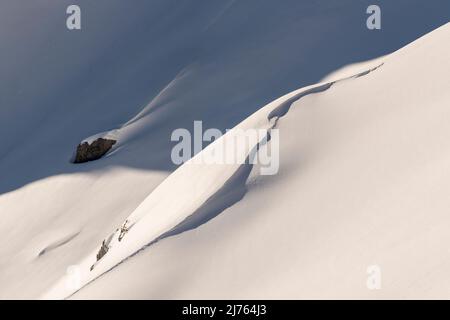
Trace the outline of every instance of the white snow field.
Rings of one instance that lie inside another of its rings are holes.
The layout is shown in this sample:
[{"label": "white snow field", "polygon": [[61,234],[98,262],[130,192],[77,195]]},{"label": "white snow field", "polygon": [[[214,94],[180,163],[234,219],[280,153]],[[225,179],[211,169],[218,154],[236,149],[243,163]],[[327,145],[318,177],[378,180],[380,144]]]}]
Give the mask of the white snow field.
[{"label": "white snow field", "polygon": [[[450,277],[446,273],[450,263],[448,201],[447,191],[450,184],[450,117],[449,44],[449,1],[378,1],[384,13],[382,30],[371,31],[365,28],[367,1],[261,1],[251,0],[133,1],[78,1],[84,18],[82,31],[65,30],[65,9],[71,1],[34,1],[26,5],[9,0],[0,2],[0,230],[4,240],[0,247],[0,298],[88,299],[233,298],[449,298]],[[171,161],[171,133],[178,128],[193,130],[193,121],[202,120],[204,128],[252,128],[280,132],[280,172],[274,176],[261,176],[258,166],[235,164],[199,164],[194,160],[216,149],[222,140],[245,137],[231,131],[179,167]],[[78,143],[102,136],[119,140],[110,153],[98,160],[79,165],[69,162]],[[368,266],[379,266],[382,277],[380,290],[367,289]],[[96,264],[96,255],[104,238],[109,242],[110,250]],[[127,220],[131,227],[119,243],[117,229]]]}]

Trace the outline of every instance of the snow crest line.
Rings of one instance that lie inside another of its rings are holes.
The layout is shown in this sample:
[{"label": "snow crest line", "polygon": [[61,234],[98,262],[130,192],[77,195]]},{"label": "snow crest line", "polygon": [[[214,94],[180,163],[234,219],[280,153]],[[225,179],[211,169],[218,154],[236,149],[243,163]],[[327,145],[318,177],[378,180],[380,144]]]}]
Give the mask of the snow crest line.
[{"label": "snow crest line", "polygon": [[[44,299],[67,299],[96,279],[111,271],[119,265],[156,243],[168,237],[174,236],[201,226],[242,199],[247,191],[246,183],[254,164],[225,165],[211,166],[194,164],[193,159],[209,148],[214,148],[216,140],[190,160],[181,166],[167,178],[139,205],[122,225],[113,233],[106,237],[104,242],[97,250],[87,257],[79,264],[81,281],[77,288],[67,288],[67,274],[44,295]],[[267,135],[265,140],[256,143],[248,155],[270,141],[271,130],[275,128],[279,119],[287,114],[294,103],[307,95],[323,92],[339,82],[364,76],[380,68],[383,63],[376,67],[354,75],[337,80],[306,87],[290,93],[268,104],[240,123],[234,128],[244,128],[258,126],[267,128]],[[225,139],[231,134],[231,130],[219,139]],[[264,116],[266,124],[261,124],[261,112]],[[177,195],[179,201],[173,201],[172,194]]]},{"label": "snow crest line", "polygon": [[316,85],[306,90],[304,90],[287,99],[287,100],[281,103],[272,111],[270,113],[268,117],[269,120],[275,117],[275,121],[284,116],[289,112],[289,110],[293,103],[308,95],[323,92],[327,90],[332,86],[337,83],[351,79],[355,79],[367,75],[381,67],[385,63],[381,63],[381,64],[373,68],[367,70],[348,77],[343,78],[338,80],[332,81],[322,84]]}]

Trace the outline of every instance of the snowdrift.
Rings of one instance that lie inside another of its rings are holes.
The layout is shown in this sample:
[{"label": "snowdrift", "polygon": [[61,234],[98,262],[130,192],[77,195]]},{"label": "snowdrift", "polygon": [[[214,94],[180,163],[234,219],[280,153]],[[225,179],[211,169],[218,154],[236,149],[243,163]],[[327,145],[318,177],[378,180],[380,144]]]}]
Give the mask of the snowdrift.
[{"label": "snowdrift", "polygon": [[[365,29],[366,9],[371,1],[305,1],[137,0],[132,5],[122,0],[76,1],[82,9],[83,24],[81,32],[67,31],[63,17],[70,0],[21,2],[10,0],[0,2],[0,184],[0,231],[5,240],[0,246],[0,298],[66,298],[77,290],[67,289],[63,278],[78,267],[83,288],[72,297],[276,297],[300,297],[309,291],[282,284],[292,275],[299,286],[310,271],[298,267],[300,256],[313,269],[312,259],[298,242],[326,255],[331,252],[313,247],[321,232],[317,231],[307,242],[308,230],[317,230],[303,221],[314,218],[333,221],[349,203],[336,203],[331,188],[326,202],[314,183],[309,188],[302,174],[312,177],[327,170],[324,164],[318,173],[307,166],[328,149],[327,159],[334,159],[339,140],[326,140],[327,136],[356,141],[351,131],[396,114],[380,108],[400,99],[398,110],[410,100],[432,106],[445,100],[445,51],[444,30],[427,37],[442,40],[441,47],[422,41],[403,50],[407,63],[381,58],[448,22],[450,3],[446,0],[417,0],[377,1],[383,9],[383,28],[375,32]],[[257,177],[257,167],[237,165],[201,167],[187,163],[179,167],[170,160],[172,131],[180,127],[192,131],[193,121],[202,120],[205,128],[260,128],[269,134],[273,127],[281,130],[281,172],[273,177]],[[101,137],[118,141],[103,159],[77,165],[70,162],[79,143]],[[89,271],[104,240],[117,239],[116,231],[128,219],[135,223],[119,243],[111,242],[111,250]],[[317,100],[325,111],[296,119],[297,106]],[[325,131],[337,109],[355,119],[354,123],[336,123],[335,131]],[[337,207],[336,214],[315,206],[310,202],[291,204],[289,194]],[[351,225],[363,221],[354,202],[341,217]],[[367,99],[374,104],[367,104],[367,118],[345,108]],[[445,129],[437,124],[428,128],[431,135],[445,134]],[[324,99],[341,89],[350,88],[334,102]],[[394,61],[356,79],[351,77],[376,67],[389,60]],[[338,157],[334,168],[356,164]],[[421,115],[423,121],[433,118],[438,110]],[[431,269],[446,261],[429,259]],[[273,189],[286,178],[286,189]],[[431,51],[419,57],[421,45]],[[355,63],[362,64],[350,72],[346,67]],[[353,247],[335,241],[348,252]],[[299,124],[284,128],[289,119]],[[348,159],[363,157],[352,151]],[[252,199],[261,195],[264,206]],[[379,81],[371,80],[378,74],[386,75]],[[334,185],[341,192],[353,190]],[[322,232],[329,232],[332,225],[325,225]],[[399,282],[399,290],[410,282]],[[438,118],[445,120],[445,109]],[[356,222],[347,215],[360,217]],[[429,292],[440,293],[434,286]]]}]

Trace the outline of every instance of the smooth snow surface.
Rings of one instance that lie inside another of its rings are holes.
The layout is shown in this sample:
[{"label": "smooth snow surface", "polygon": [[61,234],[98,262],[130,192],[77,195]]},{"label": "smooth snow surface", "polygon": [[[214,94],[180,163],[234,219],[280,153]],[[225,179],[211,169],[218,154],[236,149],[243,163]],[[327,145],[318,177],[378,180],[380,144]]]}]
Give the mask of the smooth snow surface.
[{"label": "smooth snow surface", "polygon": [[[65,30],[64,13],[70,1],[35,1],[26,5],[10,0],[0,2],[0,198],[0,231],[5,242],[0,245],[0,298],[102,299],[112,298],[448,298],[449,226],[450,144],[449,23],[450,1],[378,1],[384,12],[382,30],[370,31],[365,28],[367,1],[310,1],[140,0],[130,4],[122,0],[78,1],[83,11],[83,29],[77,33]],[[204,128],[280,130],[280,172],[273,176],[260,176],[258,166],[197,164],[194,159],[214,150],[222,139],[244,138],[230,131],[180,167],[171,162],[171,132],[179,127],[193,131],[193,121],[202,119]],[[69,162],[78,143],[102,137],[119,140],[105,158],[78,166]],[[375,264],[382,270],[382,290],[368,290],[366,269]],[[110,240],[110,249],[90,272],[103,239]],[[127,220],[130,229],[119,243],[117,229]],[[80,289],[68,285],[75,265]],[[41,23],[38,29],[29,22],[29,16]]]}]

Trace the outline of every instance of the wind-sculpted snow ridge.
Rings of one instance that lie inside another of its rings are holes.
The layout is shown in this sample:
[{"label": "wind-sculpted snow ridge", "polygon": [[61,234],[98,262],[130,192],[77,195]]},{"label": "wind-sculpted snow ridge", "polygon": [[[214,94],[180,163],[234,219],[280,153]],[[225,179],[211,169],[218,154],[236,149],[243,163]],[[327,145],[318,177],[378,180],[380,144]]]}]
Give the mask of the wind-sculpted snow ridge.
[{"label": "wind-sculpted snow ridge", "polygon": [[[210,219],[238,201],[245,195],[246,183],[253,165],[248,162],[231,164],[207,164],[202,161],[202,157],[213,154],[225,146],[224,153],[233,152],[228,147],[227,141],[234,140],[249,141],[246,130],[250,129],[265,130],[266,136],[259,140],[254,142],[249,148],[242,148],[238,150],[240,154],[244,153],[247,159],[256,150],[270,140],[271,130],[276,127],[278,119],[285,116],[293,103],[308,95],[322,92],[328,90],[333,84],[365,75],[377,69],[382,65],[376,67],[346,78],[310,86],[296,90],[268,104],[215,141],[176,170],[155,189],[134,211],[116,231],[109,235],[98,248],[78,264],[80,284],[78,288],[68,287],[66,283],[71,283],[70,275],[66,275],[55,284],[42,298],[59,299],[68,297],[78,290],[147,246],[168,236],[175,235],[187,230],[192,229]],[[242,147],[246,144],[236,144]]]},{"label": "wind-sculpted snow ridge", "polygon": [[[168,238],[140,253],[102,276],[75,294],[73,299],[130,299],[353,299],[448,298],[450,258],[448,254],[449,226],[450,145],[448,71],[450,67],[448,38],[450,29],[448,24],[384,59],[384,65],[375,72],[339,83],[332,81],[301,89],[279,99],[249,118],[255,123],[266,124],[272,112],[270,128],[281,114],[276,126],[280,133],[280,172],[273,177],[255,177],[256,165],[247,182],[245,197],[212,220],[193,231]],[[380,270],[382,290],[372,290],[370,270]],[[323,92],[306,96],[292,104],[287,100],[297,98],[310,89]],[[122,241],[134,232],[132,228]],[[95,268],[103,268],[102,261]],[[144,217],[135,225],[143,223]]]},{"label": "wind-sculpted snow ridge", "polygon": [[[181,165],[171,161],[171,135],[178,127],[193,133],[193,122],[201,120],[204,128],[216,128],[222,132],[237,125],[264,106],[287,93],[312,84],[342,78],[369,68],[367,62],[389,54],[448,22],[449,0],[380,0],[376,3],[383,9],[381,30],[368,30],[365,23],[370,0],[312,1],[287,0],[281,1],[175,0],[130,1],[118,0],[78,1],[84,16],[82,31],[68,31],[64,22],[68,1],[26,1],[4,0],[0,2],[0,37],[2,41],[0,87],[0,231],[6,240],[0,247],[0,299],[32,299],[43,296],[65,273],[77,270],[71,267],[89,256],[85,268],[88,272],[99,252],[100,262],[83,277],[83,285],[94,272],[99,274],[138,250],[141,244],[130,240],[144,218],[131,227],[127,223],[119,233],[124,238],[107,252],[98,247],[166,179]],[[232,292],[248,293],[247,298],[279,292],[292,299],[294,286],[272,290],[247,282],[250,274],[261,278],[263,273],[277,280],[287,273],[270,267],[268,262],[253,264],[256,251],[277,243],[278,235],[246,248],[246,241],[255,244],[264,225],[248,226],[246,221],[255,214],[260,219],[265,214],[272,227],[284,220],[277,228],[284,237],[286,228],[304,226],[304,217],[289,216],[279,219],[289,208],[282,207],[292,194],[296,200],[310,194],[296,184],[278,197],[272,192],[258,198],[267,202],[263,207],[247,208],[248,201],[258,189],[280,180],[305,182],[305,176],[296,177],[290,167],[311,175],[304,161],[317,162],[312,151],[332,150],[321,140],[308,139],[310,134],[333,128],[336,117],[343,113],[349,120],[332,138],[354,128],[349,141],[361,135],[357,127],[370,125],[365,117],[356,120],[348,106],[358,101],[358,112],[365,109],[370,120],[391,116],[378,113],[381,105],[406,105],[392,98],[404,98],[409,105],[419,101],[425,106],[429,105],[414,94],[426,96],[433,102],[442,95],[434,89],[447,82],[440,72],[446,64],[437,54],[444,52],[449,34],[445,34],[421,59],[402,58],[408,66],[396,61],[403,68],[390,69],[393,63],[358,81],[349,81],[317,95],[309,95],[300,101],[306,108],[291,107],[289,115],[275,124],[282,136],[280,150],[280,172],[276,176],[252,178],[258,166],[236,166],[215,182],[219,185],[185,211],[161,219],[168,223],[142,237],[145,245],[163,237],[204,224],[193,232],[186,232],[165,240],[140,253],[74,295],[103,298],[115,292],[119,298],[139,294],[136,288],[145,286],[139,297],[216,297],[215,279],[219,278],[229,285],[248,284],[233,291],[220,288],[222,297],[236,297]],[[235,250],[220,249],[222,255],[210,260],[215,266],[181,267],[214,256],[215,251],[197,250],[185,238],[202,238],[207,245],[219,246],[206,230],[213,228],[243,206],[247,207],[232,223],[212,234],[229,248],[250,249],[236,260]],[[91,143],[100,138],[118,141],[101,159],[75,165],[69,161],[80,143]],[[185,190],[167,188],[164,202],[181,201],[177,197],[191,191],[188,183]],[[323,100],[348,87],[348,92],[322,114]],[[318,108],[311,108],[314,116],[294,118],[318,100],[322,101]],[[408,79],[420,80],[426,76],[428,81],[422,84],[427,90],[412,85],[403,90]],[[299,247],[303,241],[302,234],[297,231],[288,238]],[[148,219],[158,221],[164,213],[151,208]],[[322,170],[329,176],[330,167],[336,166],[333,154],[326,154],[331,163]],[[293,265],[290,255],[275,259],[286,265]],[[272,109],[259,114],[262,125],[266,123]],[[207,223],[203,223],[240,198],[237,203]],[[283,145],[292,142],[296,151],[282,150]],[[92,289],[101,287],[106,281],[108,289],[92,294]],[[387,93],[388,97],[377,105],[367,106]],[[299,124],[288,130],[282,127],[287,121]],[[311,204],[312,215],[323,213]],[[133,269],[133,274],[123,277],[124,269]],[[269,128],[278,120],[274,112],[270,123]],[[439,61],[439,68],[429,69],[434,61]],[[195,282],[195,293],[190,295],[190,284]],[[109,280],[119,274],[125,281]],[[250,169],[251,173],[246,185],[242,183]],[[340,185],[330,197],[345,189]],[[245,241],[238,237],[239,233],[249,235]],[[158,260],[160,252],[170,260]],[[269,148],[277,138],[274,130]],[[129,242],[133,247],[119,252]],[[283,243],[291,252],[299,250]],[[175,248],[160,251],[173,243]],[[217,273],[217,277],[208,277],[208,272]],[[65,292],[52,295],[64,298]],[[243,276],[246,268],[253,271]],[[323,199],[322,189],[317,197]],[[384,74],[383,81],[375,81]],[[436,119],[447,119],[437,114]],[[227,272],[232,267],[232,278]]]},{"label": "wind-sculpted snow ridge", "polygon": [[[158,101],[164,94],[165,90],[169,89],[177,79],[177,78],[181,76],[177,76],[158,96],[137,115],[130,120],[121,127],[113,130],[100,133],[89,137],[83,140],[82,143],[91,143],[96,140],[101,138],[106,139],[113,139],[118,142],[107,153],[111,153],[121,145],[125,144],[132,136],[136,134],[137,128],[145,127],[148,120],[144,117],[155,110],[152,110],[158,107]],[[268,115],[269,119],[275,118],[277,119],[285,115],[288,111],[293,102],[300,99],[305,96],[312,94],[321,92],[329,89],[334,83],[352,78],[357,78],[366,75],[380,67],[384,63],[382,63],[375,67],[345,78],[339,80],[327,82],[322,84],[314,85],[307,87],[308,89],[303,88],[293,96],[282,102]],[[279,99],[283,99],[286,97],[284,96]]]}]

